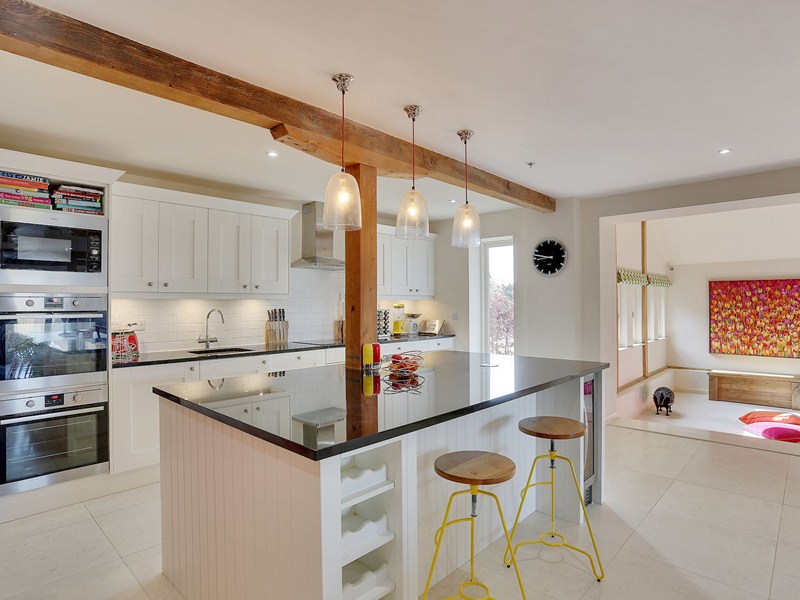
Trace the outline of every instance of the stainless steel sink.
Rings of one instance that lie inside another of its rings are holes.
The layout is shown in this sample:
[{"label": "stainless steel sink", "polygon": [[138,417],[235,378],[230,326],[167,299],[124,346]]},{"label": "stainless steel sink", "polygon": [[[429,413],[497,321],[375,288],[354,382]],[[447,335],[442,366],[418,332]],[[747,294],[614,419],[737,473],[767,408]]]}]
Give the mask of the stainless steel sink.
[{"label": "stainless steel sink", "polygon": [[190,354],[201,355],[224,354],[253,352],[255,350],[252,349],[236,347],[229,348],[215,348],[200,350],[192,351],[188,351]]}]

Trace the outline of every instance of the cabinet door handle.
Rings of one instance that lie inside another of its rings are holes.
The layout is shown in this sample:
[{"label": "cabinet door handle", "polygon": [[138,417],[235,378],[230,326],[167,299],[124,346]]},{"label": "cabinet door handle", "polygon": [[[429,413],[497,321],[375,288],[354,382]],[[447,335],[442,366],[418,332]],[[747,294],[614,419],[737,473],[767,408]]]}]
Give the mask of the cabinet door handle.
[{"label": "cabinet door handle", "polygon": [[259,406],[255,407],[256,412],[257,411],[259,411],[262,409],[260,408],[262,407]]},{"label": "cabinet door handle", "polygon": [[260,289],[260,285],[258,284],[257,283],[254,287],[256,288],[254,289]]},{"label": "cabinet door handle", "polygon": [[243,284],[243,288],[246,289],[248,288],[248,284]]},{"label": "cabinet door handle", "polygon": [[415,292],[419,292],[419,289],[415,289]]},{"label": "cabinet door handle", "polygon": [[169,287],[169,282],[164,282],[163,285],[165,288],[168,287]]},{"label": "cabinet door handle", "polygon": [[413,292],[413,289],[411,288],[410,287],[409,292]]},{"label": "cabinet door handle", "polygon": [[267,364],[267,360],[262,360],[262,364],[265,365]]},{"label": "cabinet door handle", "polygon": [[192,366],[191,368],[190,366],[190,371],[192,371],[192,372],[196,370],[196,367]]},{"label": "cabinet door handle", "polygon": [[148,286],[151,287],[153,287],[155,285],[153,281],[149,281],[151,282],[148,282]]},{"label": "cabinet door handle", "polygon": [[249,412],[249,409],[245,408],[244,410],[243,408],[243,412],[246,414],[250,413]]},{"label": "cabinet door handle", "polygon": [[300,355],[299,354],[296,358],[298,359],[296,360],[302,360],[302,356]]}]

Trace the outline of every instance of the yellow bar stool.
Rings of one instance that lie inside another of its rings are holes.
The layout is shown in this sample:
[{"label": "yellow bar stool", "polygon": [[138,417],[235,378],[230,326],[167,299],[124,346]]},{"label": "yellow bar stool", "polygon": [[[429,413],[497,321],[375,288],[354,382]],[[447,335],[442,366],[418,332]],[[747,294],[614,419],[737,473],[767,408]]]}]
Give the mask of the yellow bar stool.
[{"label": "yellow bar stool", "polygon": [[[554,443],[555,440],[575,439],[583,437],[586,431],[585,425],[577,420],[561,417],[544,416],[523,419],[518,425],[520,431],[527,435],[550,440],[550,450],[548,454],[538,456],[534,459],[526,485],[522,491],[520,504],[510,536],[512,541],[504,556],[504,562],[509,568],[513,562],[516,568],[515,556],[520,546],[540,544],[550,547],[565,547],[588,557],[593,573],[599,583],[604,577],[604,571],[589,518],[572,461],[568,458],[557,454]],[[565,536],[555,530],[555,472],[557,459],[569,464],[577,495],[581,505],[594,550],[594,557],[587,551],[568,543]],[[551,494],[551,531],[544,532],[538,540],[518,542],[514,547],[513,541],[527,495],[528,490],[538,486],[550,486]],[[550,481],[532,483],[536,466],[540,459],[549,459],[551,472]]]},{"label": "yellow bar stool", "polygon": [[[491,497],[497,506],[507,543],[507,548],[511,548],[511,542],[500,502],[496,495],[478,488],[482,485],[492,485],[505,482],[513,478],[516,472],[516,465],[511,459],[499,454],[481,451],[461,451],[445,454],[437,458],[434,464],[435,472],[444,479],[458,483],[469,485],[469,489],[454,492],[449,498],[442,525],[435,534],[435,551],[422,599],[427,600],[429,590],[435,567],[446,528],[459,523],[470,522],[470,579],[459,586],[458,594],[444,600],[494,600],[487,586],[476,579],[474,570],[475,548],[475,520],[477,516],[477,497],[481,495]],[[471,516],[448,521],[453,501],[456,497],[470,493],[472,501]],[[513,563],[523,600],[527,600],[515,556],[511,555],[509,568]],[[478,597],[466,595],[468,587],[478,587],[483,595]]]}]

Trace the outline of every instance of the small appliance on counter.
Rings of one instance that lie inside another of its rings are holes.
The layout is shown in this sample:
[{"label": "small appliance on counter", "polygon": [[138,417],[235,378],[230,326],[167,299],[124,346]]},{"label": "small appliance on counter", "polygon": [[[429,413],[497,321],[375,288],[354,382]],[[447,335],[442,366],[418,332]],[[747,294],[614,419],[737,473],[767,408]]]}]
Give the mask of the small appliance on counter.
[{"label": "small appliance on counter", "polygon": [[405,312],[405,305],[402,303],[397,303],[392,305],[395,310],[395,317],[392,323],[392,335],[404,335],[408,333],[407,328],[407,322]]},{"label": "small appliance on counter", "polygon": [[437,319],[435,320],[429,320],[423,321],[419,333],[421,335],[441,335],[443,327],[445,321],[442,319]]},{"label": "small appliance on counter", "polygon": [[421,315],[421,313],[406,313],[407,323],[407,327],[406,327],[409,337],[417,337],[419,334],[419,325],[416,321]]}]

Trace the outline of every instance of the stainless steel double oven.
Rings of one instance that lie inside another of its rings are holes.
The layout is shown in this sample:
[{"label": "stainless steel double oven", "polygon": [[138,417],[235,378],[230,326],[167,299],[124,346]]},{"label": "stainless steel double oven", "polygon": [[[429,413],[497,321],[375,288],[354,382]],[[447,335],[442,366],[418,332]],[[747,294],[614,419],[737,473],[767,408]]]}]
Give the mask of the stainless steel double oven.
[{"label": "stainless steel double oven", "polygon": [[103,294],[0,294],[0,496],[108,470],[108,333],[107,296]]}]

